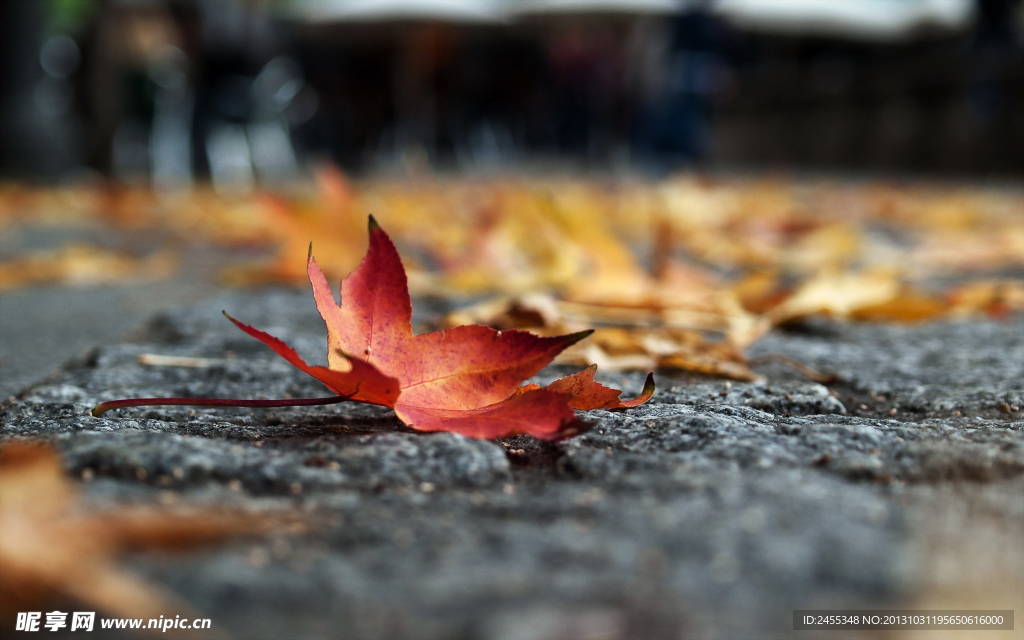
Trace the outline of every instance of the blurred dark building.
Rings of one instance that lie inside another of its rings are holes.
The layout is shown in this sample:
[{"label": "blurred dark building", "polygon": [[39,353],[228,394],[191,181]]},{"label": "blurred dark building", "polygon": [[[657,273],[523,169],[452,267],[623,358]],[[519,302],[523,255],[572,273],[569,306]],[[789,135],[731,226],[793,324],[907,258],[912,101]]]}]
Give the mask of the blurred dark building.
[{"label": "blurred dark building", "polygon": [[4,176],[65,178],[86,169],[171,189],[207,178],[226,189],[284,182],[302,174],[308,161],[330,157],[352,173],[401,165],[412,159],[442,168],[486,170],[561,162],[578,167],[633,167],[661,172],[683,166],[796,169],[996,176],[1024,176],[1024,19],[1020,0],[979,0],[962,26],[916,30],[898,37],[874,38],[855,33],[771,30],[732,19],[721,1],[690,2],[673,11],[608,10],[519,15],[505,21],[446,16],[347,20],[343,15],[299,16],[294,7],[344,6],[344,0],[309,3],[231,1],[5,0],[3,7],[3,170]]},{"label": "blurred dark building", "polygon": [[719,163],[837,168],[876,171],[892,170],[933,173],[1023,175],[1024,171],[1024,41],[1020,29],[1020,3],[997,0],[979,2],[977,18],[972,29],[952,34],[924,34],[908,41],[885,43],[844,42],[832,39],[741,34],[727,47],[736,76],[716,110],[713,127],[714,148],[712,156]]},{"label": "blurred dark building", "polygon": [[26,177],[55,176],[67,174],[81,164],[84,154],[81,125],[76,113],[76,84],[81,78],[79,47],[73,38],[59,31],[48,32],[47,25],[49,21],[44,3],[15,0],[0,3],[0,168],[5,176]]}]

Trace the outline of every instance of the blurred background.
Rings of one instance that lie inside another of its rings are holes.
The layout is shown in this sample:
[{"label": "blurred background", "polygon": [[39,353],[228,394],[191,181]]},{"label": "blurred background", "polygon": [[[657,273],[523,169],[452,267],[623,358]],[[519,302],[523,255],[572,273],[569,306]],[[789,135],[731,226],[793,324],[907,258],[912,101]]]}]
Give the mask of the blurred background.
[{"label": "blurred background", "polygon": [[920,175],[1021,177],[1024,173],[1024,11],[1019,0],[396,0],[12,0],[1,4],[3,177],[50,181],[98,177],[171,189],[209,179],[221,191],[285,183],[308,173],[310,163],[331,160],[353,176],[405,167],[412,161],[439,171],[486,171],[561,166],[661,173],[682,167],[741,169],[787,168]]},{"label": "blurred background", "polygon": [[93,345],[115,339],[151,313],[242,286],[304,286],[308,241],[331,279],[343,278],[364,255],[366,215],[375,214],[399,245],[414,295],[443,299],[445,309],[485,301],[458,319],[558,332],[597,326],[623,329],[578,358],[607,368],[668,366],[750,380],[742,350],[772,328],[815,314],[873,322],[1004,315],[1024,308],[1024,5],[1007,0],[8,0],[1,2],[2,142],[0,208],[0,395],[11,394]]}]

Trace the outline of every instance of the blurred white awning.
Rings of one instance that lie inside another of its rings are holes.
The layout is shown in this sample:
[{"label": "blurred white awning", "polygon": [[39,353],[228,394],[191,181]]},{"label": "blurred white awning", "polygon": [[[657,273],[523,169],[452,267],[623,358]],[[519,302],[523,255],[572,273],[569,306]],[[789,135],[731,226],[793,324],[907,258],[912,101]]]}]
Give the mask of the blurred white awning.
[{"label": "blurred white awning", "polygon": [[598,14],[637,15],[671,15],[702,7],[745,29],[764,32],[859,39],[896,40],[928,28],[951,30],[967,27],[974,16],[976,0],[296,0],[288,5],[292,17],[315,23],[346,22],[356,23],[407,22],[498,23],[522,17],[564,16]]},{"label": "blurred white awning", "polygon": [[975,0],[714,0],[713,10],[739,26],[750,30],[780,33],[886,40],[899,39],[924,28],[957,29],[967,26],[974,16]]},{"label": "blurred white awning", "polygon": [[511,0],[508,4],[511,15],[524,15],[539,16],[550,14],[669,14],[678,13],[691,4],[688,0]]},{"label": "blurred white awning", "polygon": [[480,23],[502,22],[505,17],[502,4],[497,0],[300,0],[291,4],[291,14],[306,21],[318,23],[331,22],[395,22],[406,21]]}]

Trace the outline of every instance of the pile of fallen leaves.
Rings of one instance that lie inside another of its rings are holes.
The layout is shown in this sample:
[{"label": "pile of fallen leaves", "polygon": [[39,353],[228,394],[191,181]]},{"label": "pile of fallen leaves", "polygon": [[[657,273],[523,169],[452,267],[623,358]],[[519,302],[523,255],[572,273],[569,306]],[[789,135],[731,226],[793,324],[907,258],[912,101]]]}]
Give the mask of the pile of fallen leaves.
[{"label": "pile of fallen leaves", "polygon": [[[327,277],[342,278],[354,269],[366,249],[365,219],[373,213],[389,231],[400,250],[413,295],[473,296],[483,300],[446,318],[441,326],[483,322],[499,329],[527,329],[550,336],[597,328],[593,337],[566,350],[559,361],[613,368],[673,367],[741,379],[754,379],[742,350],[773,327],[818,315],[872,322],[912,322],[983,315],[1000,317],[1024,308],[1024,195],[1019,189],[914,184],[679,176],[660,181],[502,178],[491,179],[379,178],[351,181],[334,167],[321,167],[311,185],[298,185],[289,193],[258,193],[228,199],[203,187],[185,195],[159,196],[149,190],[110,185],[39,191],[15,185],[0,188],[0,230],[53,226],[162,231],[179,247],[189,243],[264,250],[264,259],[235,260],[218,275],[221,282],[233,286],[306,281],[306,244],[314,239]],[[170,274],[175,262],[171,250],[135,257],[79,247],[0,261],[0,289],[50,281],[84,284]]]}]

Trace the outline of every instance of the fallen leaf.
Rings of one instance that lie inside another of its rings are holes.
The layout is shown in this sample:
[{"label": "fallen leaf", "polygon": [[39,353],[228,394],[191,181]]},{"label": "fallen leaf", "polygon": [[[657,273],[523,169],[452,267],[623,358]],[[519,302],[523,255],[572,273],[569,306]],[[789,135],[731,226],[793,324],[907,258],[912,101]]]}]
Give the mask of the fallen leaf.
[{"label": "fallen leaf", "polygon": [[923,322],[945,316],[950,311],[950,304],[944,299],[912,290],[904,287],[896,296],[884,302],[873,304],[864,305],[850,311],[850,317],[856,320],[867,322],[902,322],[906,323]]},{"label": "fallen leaf", "polygon": [[782,285],[780,275],[777,271],[754,271],[733,282],[729,287],[738,303],[747,311],[756,314],[761,314],[776,306],[790,296],[792,292]]},{"label": "fallen leaf", "polygon": [[119,567],[115,557],[126,550],[164,550],[183,549],[235,536],[248,536],[258,532],[268,519],[245,514],[206,510],[134,507],[99,508],[83,505],[76,486],[66,479],[59,459],[49,447],[20,442],[9,442],[0,449],[0,614],[8,621],[19,611],[31,610],[71,600],[113,616],[147,618],[179,614],[192,617],[195,613],[175,596]]},{"label": "fallen leaf", "polygon": [[295,282],[304,277],[302,249],[310,237],[318,238],[318,246],[327,248],[331,261],[324,265],[327,273],[340,275],[351,271],[358,262],[358,256],[365,251],[365,242],[362,236],[362,225],[353,213],[353,200],[351,188],[343,173],[332,165],[321,165],[315,172],[320,200],[312,202],[286,198],[275,194],[261,194],[263,223],[273,235],[276,245],[274,254],[267,260],[255,264],[235,265],[222,271],[220,279],[227,284],[238,285],[271,282]]},{"label": "fallen leaf", "polygon": [[[556,357],[555,363],[586,366],[595,364],[603,369],[618,370],[648,370],[656,368],[676,369],[741,380],[756,380],[760,377],[750,369],[739,344],[729,340],[715,341],[709,339],[700,331],[669,326],[620,326],[616,327],[597,327],[588,340],[571,346]],[[442,321],[445,327],[460,323],[483,323],[503,329],[526,328],[547,335],[583,330],[593,326],[594,315],[579,314],[579,305],[556,300],[549,296],[535,295],[495,299],[452,312]],[[653,324],[661,319],[653,315],[647,319]]]},{"label": "fallen leaf", "polygon": [[672,369],[747,381],[759,380],[759,376],[749,368],[746,357],[738,347],[726,341],[712,341],[698,331],[668,327],[646,328],[616,328],[598,328],[587,343],[578,345],[566,350],[556,361],[561,364],[580,364],[593,363],[607,369]]},{"label": "fallen leaf", "polygon": [[825,314],[840,318],[848,317],[859,309],[885,304],[896,298],[900,292],[900,284],[894,273],[888,272],[848,273],[827,271],[803,283],[790,297],[764,314],[775,326],[791,320],[817,314]]},{"label": "fallen leaf", "polygon": [[336,370],[361,361],[374,367],[381,374],[398,382],[398,395],[374,396],[357,390],[357,399],[393,407],[398,417],[409,426],[425,431],[452,431],[475,437],[498,437],[522,432],[546,439],[566,437],[582,431],[583,425],[572,410],[574,398],[588,387],[566,387],[520,390],[519,385],[549,363],[561,351],[589,335],[588,331],[547,338],[517,330],[503,331],[480,325],[464,325],[414,337],[411,326],[411,303],[405,273],[394,245],[371,217],[369,253],[359,267],[342,282],[340,305],[335,302],[331,289],[312,256],[307,265],[318,309],[328,326],[328,366]]},{"label": "fallen leaf", "polygon": [[[598,368],[595,363],[580,372],[557,380],[543,388],[558,393],[565,393],[571,395],[570,405],[575,409],[621,409],[639,406],[651,398],[655,390],[653,374],[648,374],[642,393],[632,400],[624,401],[620,399],[621,391],[607,387],[596,382],[594,376]],[[515,391],[515,395],[520,395],[541,387],[535,384],[528,384]]]},{"label": "fallen leaf", "polygon": [[950,307],[950,314],[955,317],[969,317],[980,312],[996,318],[1001,318],[1012,312],[1024,311],[1024,280],[1003,279],[999,280],[988,280],[963,284],[949,293]]},{"label": "fallen leaf", "polygon": [[[546,338],[521,330],[503,331],[480,325],[464,325],[420,335],[412,334],[411,303],[405,270],[393,243],[371,216],[369,248],[361,264],[341,284],[341,303],[336,302],[326,278],[309,251],[307,268],[317,307],[328,328],[328,367],[306,364],[293,349],[278,339],[228,316],[236,326],[267,345],[288,362],[324,383],[342,399],[391,407],[404,424],[422,431],[449,431],[481,439],[524,433],[543,439],[560,439],[582,432],[587,426],[572,409],[608,408],[607,394],[589,375],[543,388],[520,388],[521,382],[539,372],[560,352],[591,334],[587,331]],[[93,410],[94,416],[115,407],[161,403],[137,399],[100,404]],[[653,379],[649,377],[643,395],[635,403],[646,401],[653,393]],[[166,399],[162,404],[185,404],[190,399]],[[259,401],[237,401],[251,407]],[[209,400],[222,406],[233,401]],[[624,408],[635,404],[623,403],[614,408]]]},{"label": "fallen leaf", "polygon": [[0,263],[0,291],[42,284],[61,284],[73,286],[92,286],[100,284],[118,284],[131,281],[164,279],[173,275],[180,261],[178,255],[171,251],[160,251],[142,258],[136,258],[121,252],[103,249],[90,244],[77,243],[68,245],[54,251],[32,254]]}]

